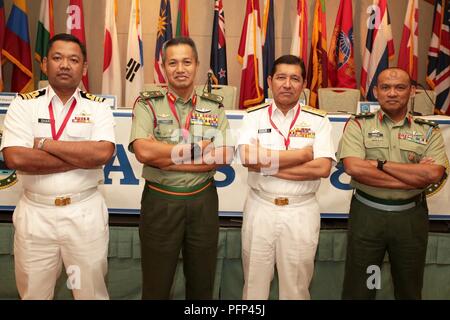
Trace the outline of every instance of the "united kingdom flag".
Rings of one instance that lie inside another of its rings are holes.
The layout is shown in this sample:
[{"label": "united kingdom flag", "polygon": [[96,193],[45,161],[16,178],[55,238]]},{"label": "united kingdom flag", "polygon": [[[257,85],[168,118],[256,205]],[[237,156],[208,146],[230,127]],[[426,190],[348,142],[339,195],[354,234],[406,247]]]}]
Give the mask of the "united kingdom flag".
[{"label": "united kingdom flag", "polygon": [[225,21],[222,0],[215,0],[214,18],[213,25],[213,31],[211,48],[210,67],[214,75],[216,84],[226,85],[228,84],[227,77],[227,64],[226,51],[225,28]]},{"label": "united kingdom flag", "polygon": [[444,0],[436,0],[435,5],[433,23],[433,32],[430,46],[428,56],[427,81],[431,88],[433,88],[436,94],[436,104],[435,113],[450,115],[450,2],[446,4]]}]

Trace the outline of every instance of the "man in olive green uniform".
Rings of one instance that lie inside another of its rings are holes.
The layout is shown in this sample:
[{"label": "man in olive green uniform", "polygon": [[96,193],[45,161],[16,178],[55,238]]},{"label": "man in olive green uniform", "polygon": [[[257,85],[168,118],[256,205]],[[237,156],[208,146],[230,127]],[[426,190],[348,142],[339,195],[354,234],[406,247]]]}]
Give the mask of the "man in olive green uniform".
[{"label": "man in olive green uniform", "polygon": [[197,51],[194,42],[189,38],[174,38],[164,45],[162,54],[163,66],[168,82],[168,90],[143,92],[135,104],[129,149],[144,166],[142,175],[146,181],[141,202],[140,232],[143,282],[142,295],[143,299],[168,299],[174,276],[180,251],[183,256],[187,299],[212,299],[216,263],[218,232],[218,198],[213,179],[217,167],[231,162],[234,147],[227,147],[225,135],[229,126],[221,103],[222,97],[194,91],[194,81],[199,63]]},{"label": "man in olive green uniform", "polygon": [[385,253],[388,252],[396,299],[421,299],[422,286],[428,235],[428,210],[424,191],[429,184],[439,182],[445,174],[446,155],[443,138],[437,125],[430,121],[414,117],[407,112],[408,99],[416,92],[407,73],[399,68],[389,68],[380,73],[374,92],[382,108],[378,112],[359,115],[351,118],[345,127],[338,154],[344,165],[346,173],[352,177],[351,184],[356,189],[351,202],[349,218],[347,254],[343,290],[343,299],[374,299],[376,292],[368,279],[373,274],[373,266],[381,267]]}]

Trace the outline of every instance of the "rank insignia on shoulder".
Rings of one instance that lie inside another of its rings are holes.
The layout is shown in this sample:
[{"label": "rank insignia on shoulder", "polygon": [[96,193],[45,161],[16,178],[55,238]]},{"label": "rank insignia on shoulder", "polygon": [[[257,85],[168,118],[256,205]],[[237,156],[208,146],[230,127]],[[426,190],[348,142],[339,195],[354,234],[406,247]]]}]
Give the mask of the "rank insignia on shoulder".
[{"label": "rank insignia on shoulder", "polygon": [[105,100],[105,98],[101,97],[99,97],[90,93],[84,92],[85,91],[80,91],[80,93],[81,97],[82,97],[89,100],[97,102],[104,102]]},{"label": "rank insignia on shoulder", "polygon": [[46,89],[41,89],[43,90],[38,90],[27,93],[19,94],[18,95],[24,100],[36,99],[37,98],[44,95],[46,93]]},{"label": "rank insignia on shoulder", "polygon": [[220,104],[222,104],[223,100],[223,97],[219,95],[214,94],[206,92],[203,92],[201,96],[203,98],[211,101],[216,102]]},{"label": "rank insignia on shoulder", "polygon": [[353,116],[357,119],[367,118],[371,118],[375,116],[375,114],[370,112],[364,112],[362,113],[356,114]]},{"label": "rank insignia on shoulder", "polygon": [[328,114],[327,113],[326,111],[311,107],[312,106],[303,105],[301,108],[301,110],[306,112],[309,113],[319,116],[324,117]]},{"label": "rank insignia on shoulder", "polygon": [[246,112],[249,113],[265,108],[269,106],[270,106],[271,103],[265,103],[252,107],[246,109]]},{"label": "rank insignia on shoulder", "polygon": [[415,118],[414,121],[416,123],[424,125],[428,125],[434,128],[438,128],[439,127],[438,123],[437,123],[433,121],[421,118]]},{"label": "rank insignia on shoulder", "polygon": [[145,100],[155,98],[160,98],[164,97],[164,93],[163,92],[159,90],[154,90],[156,91],[145,91],[140,93],[141,98]]}]

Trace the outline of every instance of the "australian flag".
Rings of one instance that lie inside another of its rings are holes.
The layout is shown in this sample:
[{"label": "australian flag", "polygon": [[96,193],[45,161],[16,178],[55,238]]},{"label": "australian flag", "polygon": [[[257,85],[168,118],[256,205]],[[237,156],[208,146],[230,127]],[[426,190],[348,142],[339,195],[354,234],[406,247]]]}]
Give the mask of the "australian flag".
[{"label": "australian flag", "polygon": [[172,38],[172,29],[171,16],[170,1],[166,0],[161,0],[160,8],[160,12],[158,20],[157,38],[156,43],[154,65],[154,79],[155,83],[166,83],[166,79],[162,70],[162,48],[164,43]]},{"label": "australian flag", "polygon": [[214,75],[216,84],[224,85],[228,85],[227,74],[227,64],[226,51],[225,28],[224,12],[223,7],[222,0],[215,0],[214,18],[213,25],[213,31],[211,48],[210,67]]}]

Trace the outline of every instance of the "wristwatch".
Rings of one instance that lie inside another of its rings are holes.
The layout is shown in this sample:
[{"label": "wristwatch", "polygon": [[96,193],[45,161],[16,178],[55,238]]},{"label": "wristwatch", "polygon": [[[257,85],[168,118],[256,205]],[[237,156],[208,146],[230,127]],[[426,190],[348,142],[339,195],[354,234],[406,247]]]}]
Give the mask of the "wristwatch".
[{"label": "wristwatch", "polygon": [[377,169],[381,170],[382,171],[383,171],[383,167],[384,165],[387,161],[388,160],[383,160],[377,159]]},{"label": "wristwatch", "polygon": [[193,160],[202,154],[202,150],[199,144],[195,143],[191,143],[191,150],[190,148],[191,156],[191,160]]},{"label": "wristwatch", "polygon": [[37,149],[42,150],[45,142],[46,140],[46,138],[42,138],[38,141],[37,148]]}]

